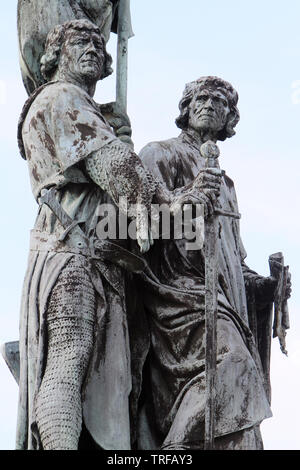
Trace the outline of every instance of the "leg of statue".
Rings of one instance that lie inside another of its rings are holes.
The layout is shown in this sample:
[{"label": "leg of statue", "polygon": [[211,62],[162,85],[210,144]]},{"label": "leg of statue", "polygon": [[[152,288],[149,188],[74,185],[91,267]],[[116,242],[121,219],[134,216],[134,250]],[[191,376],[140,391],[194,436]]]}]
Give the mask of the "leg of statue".
[{"label": "leg of statue", "polygon": [[42,444],[44,450],[77,450],[82,424],[82,413],[81,390],[93,345],[93,333],[95,310],[95,294],[93,286],[87,272],[81,265],[75,256],[63,270],[59,277],[50,297],[47,312],[48,344],[48,350],[46,368],[36,402],[36,412],[37,424]]}]

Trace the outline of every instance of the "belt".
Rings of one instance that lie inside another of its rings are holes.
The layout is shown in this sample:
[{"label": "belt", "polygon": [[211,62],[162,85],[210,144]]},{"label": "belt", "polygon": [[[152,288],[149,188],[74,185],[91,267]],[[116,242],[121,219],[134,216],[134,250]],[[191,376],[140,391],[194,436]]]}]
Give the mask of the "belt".
[{"label": "belt", "polygon": [[80,236],[76,238],[76,229],[69,235],[68,239],[60,240],[55,235],[33,229],[30,235],[30,250],[34,251],[61,252],[78,254],[97,260],[108,261],[125,269],[131,272],[138,273],[144,271],[146,264],[145,260],[115,243],[106,240],[102,240],[95,237],[90,239],[88,244],[84,242]]}]

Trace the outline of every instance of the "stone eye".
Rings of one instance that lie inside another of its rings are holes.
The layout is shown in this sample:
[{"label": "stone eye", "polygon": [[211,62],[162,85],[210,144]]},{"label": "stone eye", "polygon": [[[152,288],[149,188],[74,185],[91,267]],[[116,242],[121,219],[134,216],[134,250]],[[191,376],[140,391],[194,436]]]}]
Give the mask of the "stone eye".
[{"label": "stone eye", "polygon": [[82,38],[80,39],[78,39],[75,43],[75,44],[80,45],[85,45],[87,42],[87,40]]}]

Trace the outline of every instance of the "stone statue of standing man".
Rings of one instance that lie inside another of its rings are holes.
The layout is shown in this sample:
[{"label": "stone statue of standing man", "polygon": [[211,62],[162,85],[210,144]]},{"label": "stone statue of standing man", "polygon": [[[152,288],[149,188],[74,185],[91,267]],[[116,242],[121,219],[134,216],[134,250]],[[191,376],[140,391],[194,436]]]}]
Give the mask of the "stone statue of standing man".
[{"label": "stone statue of standing man", "polygon": [[[206,168],[200,146],[210,140],[216,142],[233,136],[239,118],[237,93],[229,83],[217,77],[203,77],[187,85],[180,103],[180,115],[176,122],[182,133],[174,139],[148,144],[138,156],[123,142],[93,99],[97,82],[111,74],[111,58],[105,49],[110,32],[115,31],[119,0],[51,0],[51,9],[45,0],[34,1],[18,0],[18,27],[22,76],[29,98],[25,104],[19,124],[19,145],[22,157],[27,161],[33,194],[40,207],[30,241],[30,253],[23,291],[20,327],[20,385],[17,440],[17,449],[74,450],[82,448],[112,449],[202,449],[204,437],[205,393],[205,253],[201,250],[186,251],[185,240],[153,240],[148,224],[152,204],[166,204],[172,210],[190,202],[201,202],[206,218],[212,216],[218,204],[226,212],[239,213],[233,181],[225,173]],[[245,263],[246,254],[241,241],[238,220],[220,216],[218,220],[219,241],[217,289],[218,316],[217,320],[216,449],[262,449],[259,423],[271,415],[268,376],[268,356],[263,337],[269,334],[270,312],[260,314],[261,309],[273,302],[279,285],[273,277],[262,277],[250,270]],[[122,212],[121,200],[124,196],[133,207],[128,214],[136,223],[138,253],[124,240],[99,240],[96,235],[99,204],[109,203]],[[125,270],[135,274],[127,280],[127,292],[131,293],[138,287],[141,297],[137,314],[145,320],[137,341],[129,334],[128,315],[135,316],[126,303]],[[249,285],[254,293],[257,319],[255,330],[247,305]],[[290,285],[287,281],[283,300],[288,297]],[[130,413],[130,397],[136,400]],[[138,366],[133,372],[132,363],[136,358]]]},{"label": "stone statue of standing man", "polygon": [[129,395],[131,390],[130,354],[125,301],[123,268],[134,271],[142,269],[143,263],[121,243],[98,240],[96,235],[98,208],[101,203],[110,203],[119,206],[121,196],[137,208],[131,216],[136,219],[137,242],[142,252],[147,251],[152,241],[148,230],[147,221],[152,200],[158,203],[164,202],[164,194],[129,146],[118,139],[93,100],[96,83],[111,73],[111,58],[106,51],[105,42],[98,27],[87,20],[73,20],[57,26],[49,33],[41,68],[46,83],[37,89],[26,101],[19,124],[19,143],[21,154],[28,164],[33,195],[40,205],[35,225],[31,233],[29,261],[23,291],[20,330],[20,391],[17,448],[42,449],[78,449],[84,423],[87,433],[98,447],[105,449],[130,449]]},{"label": "stone statue of standing man", "polygon": [[[147,255],[148,268],[140,276],[140,289],[149,325],[150,341],[147,355],[146,343],[141,357],[147,356],[140,406],[137,435],[140,448],[147,449],[160,448],[165,450],[194,449],[204,449],[206,399],[205,288],[206,268],[204,250],[187,250],[186,245],[187,240],[161,240],[157,241]],[[216,346],[217,364],[215,390],[216,396],[215,417],[215,450],[255,450],[263,448],[259,427],[263,420],[271,416],[268,369],[268,343],[271,337],[270,320],[272,316],[270,308],[264,309],[274,301],[277,283],[274,277],[263,277],[249,269],[245,262],[246,252],[240,239],[239,219],[219,215],[217,231],[219,241],[217,282],[214,287],[217,291],[217,342]],[[198,179],[198,189],[194,187],[193,196],[204,204],[206,221],[219,207],[224,213],[239,214],[233,181],[224,173],[218,186],[202,154],[202,145],[209,140],[215,142],[232,137],[235,133],[234,129],[239,120],[238,94],[231,84],[217,77],[207,76],[187,84],[179,104],[180,114],[175,123],[182,130],[179,136],[168,140],[150,143],[143,148],[139,155],[145,166],[165,188],[180,198],[181,191]],[[247,304],[250,283],[253,290],[257,328],[255,332]]]}]

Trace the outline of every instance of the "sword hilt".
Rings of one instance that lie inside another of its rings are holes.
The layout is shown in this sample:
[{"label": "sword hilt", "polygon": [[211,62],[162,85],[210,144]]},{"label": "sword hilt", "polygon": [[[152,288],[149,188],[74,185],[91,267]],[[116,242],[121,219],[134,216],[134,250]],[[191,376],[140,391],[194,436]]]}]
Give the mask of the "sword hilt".
[{"label": "sword hilt", "polygon": [[73,219],[64,211],[58,202],[56,198],[57,191],[55,186],[48,189],[46,188],[41,191],[41,195],[38,200],[40,206],[44,204],[48,206],[53,212],[61,223],[64,228],[66,229],[73,223]]},{"label": "sword hilt", "polygon": [[81,239],[78,243],[79,248],[89,245],[89,241],[87,237],[81,228],[79,224],[84,223],[86,220],[73,220],[66,212],[56,198],[57,192],[56,188],[57,187],[53,186],[49,189],[45,188],[41,191],[41,195],[38,200],[40,206],[44,204],[49,207],[60,222],[65,230],[58,240],[60,241],[64,241],[69,232],[76,227]]},{"label": "sword hilt", "polygon": [[[218,147],[214,142],[209,140],[203,144],[200,149],[201,155],[206,159],[205,166],[207,168],[219,168],[219,163],[218,159],[220,154],[220,151]],[[215,209],[214,214],[223,216],[227,217],[231,217],[239,220],[242,216],[238,213],[232,213],[234,212],[224,210],[215,203]],[[224,177],[225,172],[222,170],[222,174]]]},{"label": "sword hilt", "polygon": [[206,160],[206,165],[205,163],[206,168],[219,168],[218,157],[219,159],[220,151],[218,147],[214,142],[209,140],[210,141],[208,141],[201,145],[200,151],[202,155]]}]

